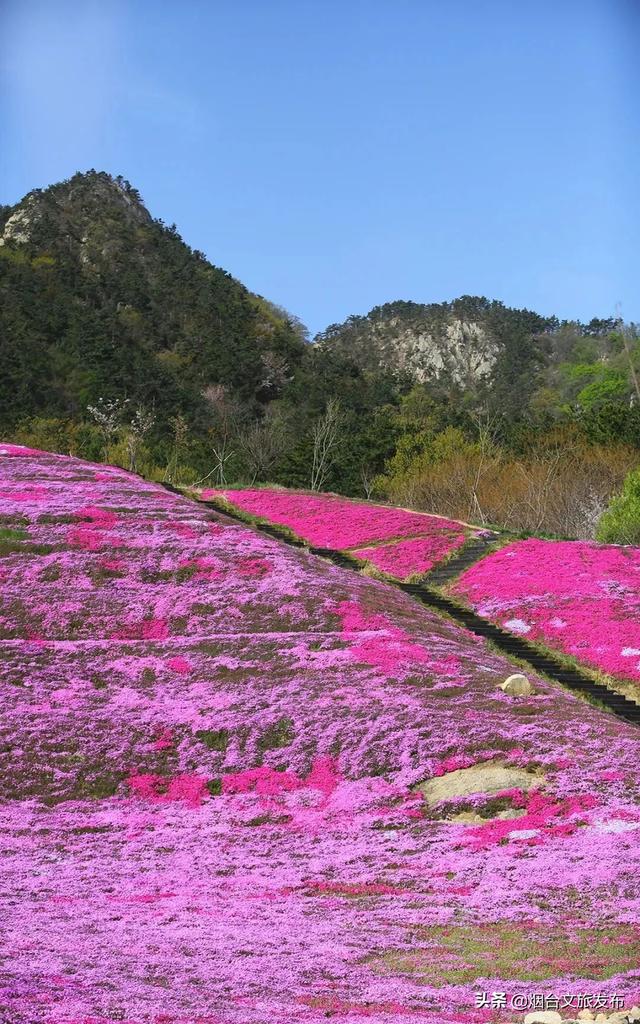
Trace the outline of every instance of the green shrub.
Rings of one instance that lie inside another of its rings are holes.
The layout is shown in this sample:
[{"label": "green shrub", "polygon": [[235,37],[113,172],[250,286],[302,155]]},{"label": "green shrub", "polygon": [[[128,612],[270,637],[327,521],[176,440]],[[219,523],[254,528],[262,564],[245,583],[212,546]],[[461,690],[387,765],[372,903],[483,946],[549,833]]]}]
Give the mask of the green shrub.
[{"label": "green shrub", "polygon": [[14,443],[41,450],[71,455],[92,460],[99,460],[102,442],[99,431],[93,424],[60,418],[36,416],[22,420],[14,430],[9,432],[6,439]]},{"label": "green shrub", "polygon": [[625,480],[620,494],[614,497],[599,521],[596,534],[598,540],[605,542],[640,545],[640,467],[629,473]]}]

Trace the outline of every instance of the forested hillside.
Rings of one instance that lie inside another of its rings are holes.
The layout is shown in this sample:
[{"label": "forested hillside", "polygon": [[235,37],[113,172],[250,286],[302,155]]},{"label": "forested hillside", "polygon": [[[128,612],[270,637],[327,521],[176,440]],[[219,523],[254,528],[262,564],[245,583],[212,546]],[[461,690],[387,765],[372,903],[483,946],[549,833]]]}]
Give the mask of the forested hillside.
[{"label": "forested hillside", "polygon": [[[434,305],[396,301],[329,327],[311,343],[298,317],[258,296],[183,242],[175,228],[152,218],[132,184],[92,170],[25,197],[18,205],[0,209],[0,428],[5,438],[40,448],[117,463],[157,479],[189,483],[204,479],[214,484],[267,482],[386,499],[450,516],[519,530],[592,537],[611,499],[640,460],[640,345],[635,327],[609,315],[585,325],[508,307],[498,301],[472,295]],[[640,538],[640,515],[632,512],[640,487],[633,476],[627,479],[624,536],[609,515],[607,540]]]},{"label": "forested hillside", "polygon": [[[350,316],[343,324],[332,325],[315,339],[324,351],[350,356],[365,369],[404,372],[417,381],[442,391],[456,389],[465,393],[467,401],[482,402],[516,416],[528,405],[545,378],[545,370],[574,356],[590,361],[590,357],[600,356],[602,345],[597,344],[615,329],[615,319],[594,320],[588,325],[565,325],[555,317],[544,317],[528,310],[511,309],[498,301],[475,296],[463,296],[450,302],[423,304],[412,302],[393,302],[374,308],[365,316]],[[558,404],[564,396],[557,394]]]},{"label": "forested hillside", "polygon": [[182,410],[193,415],[202,410],[201,394],[206,387],[222,383],[250,403],[267,400],[274,385],[268,381],[270,366],[299,361],[305,346],[300,330],[283,312],[250,292],[225,271],[213,266],[183,242],[174,227],[152,219],[135,188],[122,179],[91,171],[42,191],[36,189],[14,208],[4,207],[1,245],[3,374],[2,427],[11,426],[32,415],[83,418],[88,404],[103,399],[126,399],[155,406],[158,416],[166,417]]}]

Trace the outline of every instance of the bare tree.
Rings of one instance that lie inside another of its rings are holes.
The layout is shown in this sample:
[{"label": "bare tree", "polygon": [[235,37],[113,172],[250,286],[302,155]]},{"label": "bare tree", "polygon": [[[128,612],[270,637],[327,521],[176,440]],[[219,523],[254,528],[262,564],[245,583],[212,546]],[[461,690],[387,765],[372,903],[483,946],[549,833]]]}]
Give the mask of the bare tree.
[{"label": "bare tree", "polygon": [[500,418],[489,413],[487,409],[481,409],[472,414],[471,418],[477,431],[478,437],[479,457],[473,482],[471,488],[469,514],[470,518],[475,519],[484,525],[487,520],[479,499],[479,493],[480,483],[488,461],[495,450],[499,422]]},{"label": "bare tree", "polygon": [[364,494],[366,499],[370,500],[373,492],[376,475],[369,464],[362,464],[360,471],[360,478]]},{"label": "bare tree", "polygon": [[237,399],[228,393],[227,389],[221,384],[208,386],[203,394],[209,406],[212,416],[212,427],[213,439],[211,448],[214,459],[214,466],[210,473],[195,483],[199,484],[213,476],[217,485],[223,487],[226,483],[226,465],[235,454],[231,447],[233,440],[237,437],[240,418],[240,405]]},{"label": "bare tree", "polygon": [[129,460],[129,470],[136,473],[139,454],[145,439],[154,425],[156,419],[154,410],[148,410],[142,405],[137,408],[130,423],[126,438],[126,443]]},{"label": "bare tree", "polygon": [[283,452],[287,444],[287,424],[281,419],[267,414],[263,420],[255,422],[240,435],[239,442],[251,479],[252,485],[258,479],[265,482],[269,473]]},{"label": "bare tree", "polygon": [[620,337],[626,357],[635,394],[635,400],[640,403],[640,383],[634,361],[634,355],[632,347],[632,343],[637,342],[637,332],[634,325],[624,323],[620,314],[620,307],[618,306],[618,315],[616,325],[616,332]]},{"label": "bare tree", "polygon": [[271,392],[280,393],[286,385],[292,378],[289,372],[289,364],[284,356],[272,350],[269,350],[261,356],[262,372],[261,387]]},{"label": "bare tree", "polygon": [[529,529],[538,532],[548,520],[548,511],[553,493],[555,481],[559,471],[563,451],[557,448],[537,455],[535,464],[517,463],[517,468],[525,482],[525,489],[520,498],[522,516],[529,525]]},{"label": "bare tree", "polygon": [[311,489],[315,491],[322,490],[335,455],[336,448],[340,445],[340,432],[343,420],[343,416],[340,404],[337,399],[329,399],[324,413],[316,422],[312,430],[313,444],[313,456],[311,474]]},{"label": "bare tree", "polygon": [[485,517],[485,523],[493,523],[506,529],[542,532],[582,539],[592,539],[602,510],[607,507],[612,495],[618,492],[629,470],[637,465],[637,453],[633,448],[587,445],[570,432],[564,431],[549,437],[549,443],[520,459],[501,452],[492,453],[484,465],[484,471],[478,475],[478,464],[482,456],[477,449],[455,452],[443,461],[426,463],[416,472],[399,477],[384,491],[393,502],[463,520],[468,515],[470,493],[477,481],[478,502]]},{"label": "bare tree", "polygon": [[186,451],[188,436],[188,425],[186,419],[181,412],[174,417],[170,418],[169,423],[172,429],[172,444],[171,453],[164,474],[164,481],[170,483],[174,483],[175,481],[180,461]]},{"label": "bare tree", "polygon": [[120,427],[125,408],[129,401],[128,399],[114,399],[106,400],[100,396],[95,405],[88,405],[87,409],[96,423],[102,435],[103,441],[103,457],[107,457],[109,447],[114,441]]}]

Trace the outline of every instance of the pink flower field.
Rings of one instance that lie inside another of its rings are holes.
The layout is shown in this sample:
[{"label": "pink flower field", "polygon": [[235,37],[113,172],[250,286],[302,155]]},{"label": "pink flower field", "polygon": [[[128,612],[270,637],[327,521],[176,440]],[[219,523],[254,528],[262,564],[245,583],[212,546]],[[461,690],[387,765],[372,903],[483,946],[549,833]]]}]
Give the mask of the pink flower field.
[{"label": "pink flower field", "polygon": [[325,495],[312,495],[284,490],[209,490],[202,491],[202,499],[223,497],[232,505],[259,518],[287,527],[314,546],[349,551],[390,575],[402,579],[427,572],[462,546],[473,533],[457,522],[441,517]]},{"label": "pink flower field", "polygon": [[530,640],[539,641],[619,680],[629,680],[640,685],[640,549],[583,542],[528,539],[513,543],[486,557],[463,573],[449,592],[464,599],[481,615]]},{"label": "pink flower field", "polygon": [[[521,1021],[543,992],[570,1018],[586,1005],[599,1009],[640,1002],[640,814],[637,730],[547,681],[535,680],[535,696],[510,698],[498,686],[514,667],[479,640],[389,586],[290,548],[122,470],[7,445],[0,447],[0,649],[2,656],[0,759],[1,908],[0,1021],[15,1024],[306,1024],[412,1021],[439,1024]],[[369,541],[363,520],[342,535],[357,544]]]},{"label": "pink flower field", "polygon": [[454,533],[450,530],[431,533],[429,537],[421,537],[372,547],[352,550],[354,555],[372,564],[389,575],[404,581],[414,575],[426,574],[437,564],[463,546],[467,538],[464,532]]},{"label": "pink flower field", "polygon": [[[614,687],[635,698],[640,677],[640,549],[586,542],[531,540],[518,541],[488,555],[464,572],[448,590],[451,596],[464,601],[480,615],[517,634],[571,656],[588,667],[601,671],[613,679]],[[284,490],[246,490],[204,491],[202,497],[221,496],[238,508],[260,518],[286,526],[312,544],[347,551],[375,566],[387,575],[400,581],[425,574],[461,549],[468,539],[484,532],[438,517],[323,495],[312,496]]]}]

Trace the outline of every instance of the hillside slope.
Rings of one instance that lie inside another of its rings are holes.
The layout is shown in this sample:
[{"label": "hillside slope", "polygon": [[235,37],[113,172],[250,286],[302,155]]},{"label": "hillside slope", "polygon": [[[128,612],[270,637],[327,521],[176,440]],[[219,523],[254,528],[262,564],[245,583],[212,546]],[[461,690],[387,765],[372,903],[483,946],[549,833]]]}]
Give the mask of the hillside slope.
[{"label": "hillside slope", "polygon": [[[14,1024],[65,1024],[80,1020],[137,1024],[261,1024],[371,1019],[384,1024],[406,1017],[431,1024],[511,1020],[541,992],[562,993],[577,1012],[577,994],[589,993],[604,1006],[637,1002],[640,889],[638,732],[541,679],[532,698],[510,698],[497,686],[512,667],[478,640],[389,588],[277,543],[121,470],[5,445],[0,448],[2,710],[0,747],[3,956],[0,977],[0,1015]],[[476,1009],[478,990],[505,992],[506,1005]]]},{"label": "hillside slope", "polygon": [[14,207],[5,207],[0,222],[0,343],[3,371],[0,387],[0,426],[7,428],[32,415],[57,417],[85,415],[87,403],[102,397],[126,397],[154,408],[164,420],[182,407],[196,407],[203,388],[221,381],[249,401],[260,396],[267,364],[278,355],[293,365],[305,349],[304,341],[281,312],[182,242],[175,228],[153,219],[130,183],[102,172],[90,171],[42,190],[36,189]]},{"label": "hillside slope", "polygon": [[512,542],[504,535],[432,515],[324,494],[306,494],[289,489],[204,490],[201,497],[224,501],[250,515],[290,528],[297,536],[317,546],[347,552],[377,568],[393,579],[402,581],[415,577],[433,578],[428,574],[454,556],[468,558],[470,565],[453,565],[447,593],[504,629],[572,657],[583,666],[606,674],[612,688],[639,702],[640,693],[640,549],[632,546],[608,545],[593,542],[545,540],[534,538]]},{"label": "hillside slope", "polygon": [[482,535],[491,537],[491,531],[483,531],[443,517],[315,492],[307,493],[283,489],[205,489],[200,491],[201,498],[239,509],[258,519],[286,527],[314,546],[347,552],[373,565],[395,578],[403,580],[424,574],[462,548],[472,539]]},{"label": "hillside slope", "polygon": [[426,304],[398,301],[375,307],[365,316],[351,316],[342,324],[332,325],[314,339],[322,349],[351,357],[359,364],[371,370],[382,368],[407,374],[418,381],[453,385],[476,392],[481,385],[497,388],[531,376],[544,363],[545,347],[542,336],[558,326],[556,318],[545,318],[533,312],[508,308],[498,301],[475,296],[463,296],[450,302]]},{"label": "hillside slope", "polygon": [[450,588],[451,595],[466,602],[480,614],[518,635],[540,642],[608,675],[618,689],[636,701],[640,701],[640,548],[575,541],[557,541],[529,538],[506,545],[467,569]]}]

